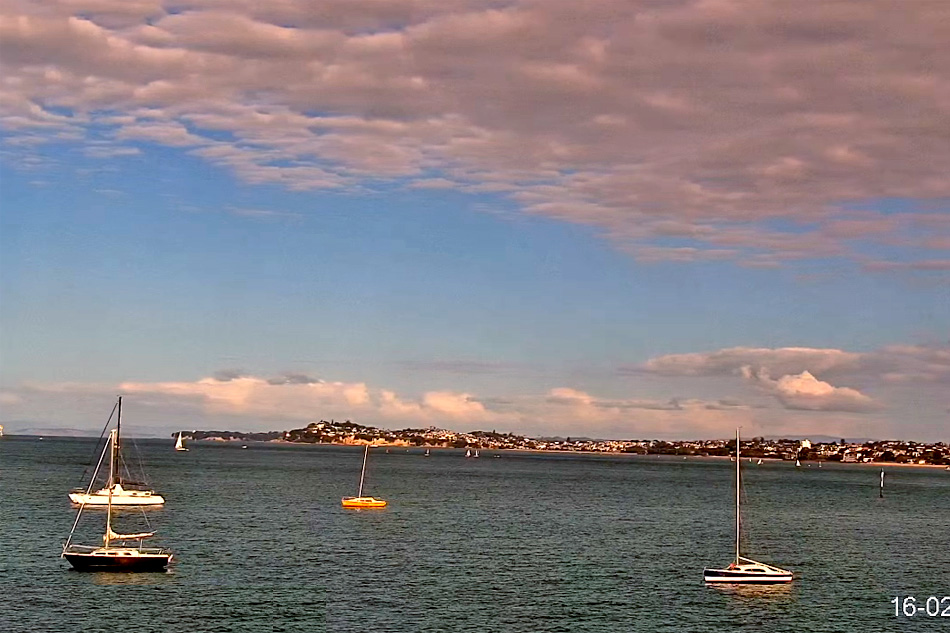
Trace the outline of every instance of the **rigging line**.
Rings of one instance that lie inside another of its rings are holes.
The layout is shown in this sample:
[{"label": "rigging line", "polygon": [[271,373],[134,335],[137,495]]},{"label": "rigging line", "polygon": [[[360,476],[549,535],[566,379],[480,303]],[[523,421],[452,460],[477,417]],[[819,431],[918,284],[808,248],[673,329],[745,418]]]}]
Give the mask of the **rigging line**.
[{"label": "rigging line", "polygon": [[[67,549],[71,541],[72,537],[86,504],[81,503],[66,543],[63,545],[63,553]],[[86,491],[86,496],[91,493],[95,479],[98,473],[105,455],[106,449],[104,447],[96,466],[95,470]]]},{"label": "rigging line", "polygon": [[144,519],[146,527],[146,531],[151,531],[151,525],[146,512],[144,506],[138,506],[138,509]]},{"label": "rigging line", "polygon": [[[140,479],[143,485],[150,487],[147,480],[141,453],[137,444],[134,438],[131,439],[134,454],[138,462]],[[151,531],[151,525],[144,507],[140,505],[137,508],[144,519],[148,531]],[[132,479],[132,475],[130,471],[127,463],[125,463],[127,473],[129,474],[129,478]]]},{"label": "rigging line", "polygon": [[[133,450],[135,455],[138,462],[139,471],[140,479],[144,485],[148,486],[149,484],[144,466],[141,452],[137,444],[134,439],[132,440],[133,446]],[[131,473],[130,476],[131,479]]]},{"label": "rigging line", "polygon": [[[752,469],[743,468],[741,491],[741,495],[743,511],[743,517],[741,523],[743,549],[747,552],[751,550],[757,556],[761,556],[767,559],[771,557],[771,551],[767,544],[769,539],[764,540],[756,537],[760,532],[753,527],[763,522],[755,520],[763,515],[760,510],[766,497],[755,492],[750,493],[745,481]],[[759,487],[753,486],[753,491],[762,489]],[[753,474],[753,478],[758,476]]]},{"label": "rigging line", "polygon": [[[116,403],[106,422],[94,447],[94,450],[90,458],[85,461],[85,468],[80,479],[80,483],[84,480],[86,475],[95,455],[98,450],[99,444],[102,440],[106,431],[110,425],[114,415],[115,415],[118,403]],[[95,473],[93,476],[93,481],[95,478]],[[98,472],[98,465],[97,470]]]}]

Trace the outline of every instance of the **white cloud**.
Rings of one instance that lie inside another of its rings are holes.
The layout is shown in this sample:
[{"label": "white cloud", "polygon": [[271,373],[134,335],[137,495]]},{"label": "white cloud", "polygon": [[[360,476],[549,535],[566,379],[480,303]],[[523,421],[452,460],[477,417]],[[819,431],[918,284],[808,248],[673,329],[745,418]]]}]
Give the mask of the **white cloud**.
[{"label": "white cloud", "polygon": [[773,381],[765,370],[754,371],[749,367],[743,367],[744,376],[753,381],[765,391],[775,396],[785,408],[815,411],[832,411],[865,412],[877,410],[881,406],[869,397],[854,389],[843,387],[835,387],[828,383],[817,379],[809,371],[804,371],[799,374],[783,376]]}]

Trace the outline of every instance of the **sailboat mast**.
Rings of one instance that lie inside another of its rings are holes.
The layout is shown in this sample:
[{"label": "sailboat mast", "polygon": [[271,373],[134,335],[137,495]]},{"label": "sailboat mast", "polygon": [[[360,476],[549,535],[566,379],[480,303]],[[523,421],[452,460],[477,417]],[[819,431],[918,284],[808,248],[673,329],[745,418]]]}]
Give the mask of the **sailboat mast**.
[{"label": "sailboat mast", "polygon": [[[104,538],[105,547],[109,547],[110,543],[110,535],[112,534],[111,525],[111,519],[113,492],[113,488],[110,484],[108,495],[107,520],[106,532]],[[115,459],[115,450],[118,431],[117,429],[110,432],[110,441],[112,444],[112,451],[110,451],[110,483],[114,475]]]},{"label": "sailboat mast", "polygon": [[362,497],[362,492],[365,474],[365,471],[368,454],[369,448],[369,443],[365,447],[359,487],[358,497]]},{"label": "sailboat mast", "polygon": [[[115,436],[113,446],[113,455],[111,459],[114,459],[117,463],[119,447],[119,437],[121,425],[121,419],[122,397],[118,396],[117,415],[117,424],[115,432]],[[111,491],[112,486],[116,483],[116,471],[110,468],[109,486]]]},{"label": "sailboat mast", "polygon": [[741,474],[740,473],[740,445],[739,430],[737,427],[736,436],[736,564],[738,565],[740,561],[740,540],[741,530],[740,507]]}]

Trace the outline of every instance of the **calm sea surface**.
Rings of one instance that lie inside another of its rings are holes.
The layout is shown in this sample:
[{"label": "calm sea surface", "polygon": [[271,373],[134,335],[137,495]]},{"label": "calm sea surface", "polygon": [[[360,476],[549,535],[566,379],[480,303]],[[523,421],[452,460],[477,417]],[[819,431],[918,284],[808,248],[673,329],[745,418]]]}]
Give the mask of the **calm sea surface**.
[{"label": "calm sea surface", "polygon": [[[152,485],[167,498],[166,507],[146,512],[160,544],[176,551],[171,571],[165,574],[74,573],[58,554],[75,518],[65,494],[76,486],[96,445],[91,439],[3,437],[0,444],[0,631],[215,632],[285,631],[394,632],[437,631],[549,632],[678,631],[950,631],[950,617],[894,617],[893,596],[950,596],[950,471],[889,467],[884,500],[878,499],[878,469],[848,465],[796,468],[789,463],[747,464],[744,513],[748,555],[795,571],[792,586],[730,589],[705,587],[702,567],[729,564],[734,540],[733,464],[726,460],[638,457],[481,452],[481,459],[465,459],[458,451],[434,450],[428,459],[417,449],[374,449],[370,458],[366,493],[390,500],[388,509],[345,512],[339,498],[356,493],[361,459],[360,448],[263,444],[192,444],[190,453],[174,453],[171,441],[135,440]],[[98,542],[105,513],[87,510],[77,532],[79,544]],[[118,526],[138,529],[142,513],[123,511]]]}]

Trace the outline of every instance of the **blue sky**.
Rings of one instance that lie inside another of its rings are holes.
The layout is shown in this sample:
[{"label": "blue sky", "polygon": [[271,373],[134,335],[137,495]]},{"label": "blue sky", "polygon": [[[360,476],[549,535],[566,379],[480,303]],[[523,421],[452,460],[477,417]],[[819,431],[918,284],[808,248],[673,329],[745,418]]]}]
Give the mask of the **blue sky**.
[{"label": "blue sky", "polygon": [[[947,48],[938,32],[911,45],[902,37],[935,20],[923,6],[896,19],[843,1],[846,29],[834,29],[819,6],[788,22],[781,3],[760,3],[737,20],[729,2],[662,8],[610,1],[583,18],[566,15],[562,3],[392,3],[386,15],[330,2],[319,17],[292,3],[268,9],[240,3],[218,11],[199,1],[185,11],[106,2],[6,8],[21,19],[2,28],[6,96],[0,108],[0,422],[10,429],[97,428],[115,393],[126,393],[142,433],[161,434],[180,428],[286,429],[331,416],[386,427],[494,428],[532,434],[678,438],[780,433],[948,439],[950,363],[950,189],[945,176],[950,149],[937,142],[947,115],[947,70],[920,66],[921,55]],[[723,50],[701,34],[727,32],[734,46]],[[881,63],[873,68],[852,66],[858,50]],[[895,41],[879,43],[878,28],[887,23]],[[816,56],[825,60],[821,72],[801,66]]]}]

